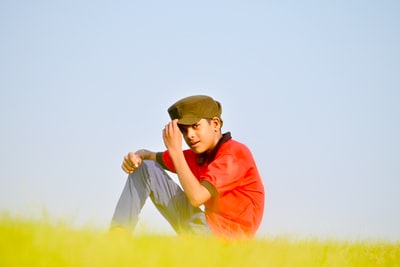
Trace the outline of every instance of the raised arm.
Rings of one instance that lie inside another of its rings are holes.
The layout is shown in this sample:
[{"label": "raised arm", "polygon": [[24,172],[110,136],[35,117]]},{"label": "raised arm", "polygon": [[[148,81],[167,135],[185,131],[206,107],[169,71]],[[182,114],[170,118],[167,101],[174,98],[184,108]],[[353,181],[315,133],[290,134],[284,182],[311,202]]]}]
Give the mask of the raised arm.
[{"label": "raised arm", "polygon": [[182,150],[182,135],[177,124],[177,120],[174,120],[167,124],[163,132],[163,139],[174,165],[177,175],[187,197],[192,205],[196,207],[201,205],[211,198],[211,194],[206,187],[203,186],[196,178],[190,169],[187,163]]}]

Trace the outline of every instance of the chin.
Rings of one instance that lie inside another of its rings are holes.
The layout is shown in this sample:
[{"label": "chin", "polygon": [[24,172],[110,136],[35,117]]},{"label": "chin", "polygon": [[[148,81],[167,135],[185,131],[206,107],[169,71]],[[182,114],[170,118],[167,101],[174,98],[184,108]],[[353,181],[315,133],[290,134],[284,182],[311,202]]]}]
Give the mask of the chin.
[{"label": "chin", "polygon": [[192,151],[196,154],[201,154],[205,152],[205,151],[199,148],[194,147],[196,148],[191,148]]}]

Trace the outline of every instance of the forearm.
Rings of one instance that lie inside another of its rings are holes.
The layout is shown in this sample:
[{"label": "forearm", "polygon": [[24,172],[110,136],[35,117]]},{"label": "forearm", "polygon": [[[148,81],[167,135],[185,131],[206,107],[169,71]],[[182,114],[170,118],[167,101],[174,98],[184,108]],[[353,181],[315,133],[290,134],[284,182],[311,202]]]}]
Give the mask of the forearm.
[{"label": "forearm", "polygon": [[182,152],[178,152],[171,156],[177,174],[181,185],[182,185],[183,189],[191,204],[196,207],[201,205],[208,200],[211,196],[210,192],[202,185],[199,182],[190,169],[186,161]]},{"label": "forearm", "polygon": [[155,162],[156,158],[156,154],[155,152],[144,149],[141,149],[135,152],[135,154],[141,158],[143,160],[154,160]]}]

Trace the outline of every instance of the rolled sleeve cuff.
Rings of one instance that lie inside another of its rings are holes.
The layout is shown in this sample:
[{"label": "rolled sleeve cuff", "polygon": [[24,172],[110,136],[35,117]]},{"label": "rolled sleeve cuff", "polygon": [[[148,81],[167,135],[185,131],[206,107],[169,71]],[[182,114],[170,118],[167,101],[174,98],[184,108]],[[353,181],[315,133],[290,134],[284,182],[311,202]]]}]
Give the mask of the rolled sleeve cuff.
[{"label": "rolled sleeve cuff", "polygon": [[216,197],[218,194],[218,192],[214,185],[210,183],[210,182],[206,180],[203,180],[199,183],[202,185],[209,191],[212,197]]}]

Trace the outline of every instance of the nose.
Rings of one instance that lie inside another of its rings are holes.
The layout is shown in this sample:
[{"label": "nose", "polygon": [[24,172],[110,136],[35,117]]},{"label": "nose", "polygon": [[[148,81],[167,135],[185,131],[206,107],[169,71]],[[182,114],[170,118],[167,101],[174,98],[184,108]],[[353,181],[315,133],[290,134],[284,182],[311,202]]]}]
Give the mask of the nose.
[{"label": "nose", "polygon": [[195,136],[195,132],[193,128],[192,127],[188,127],[187,132],[187,137],[191,139],[192,138]]}]

